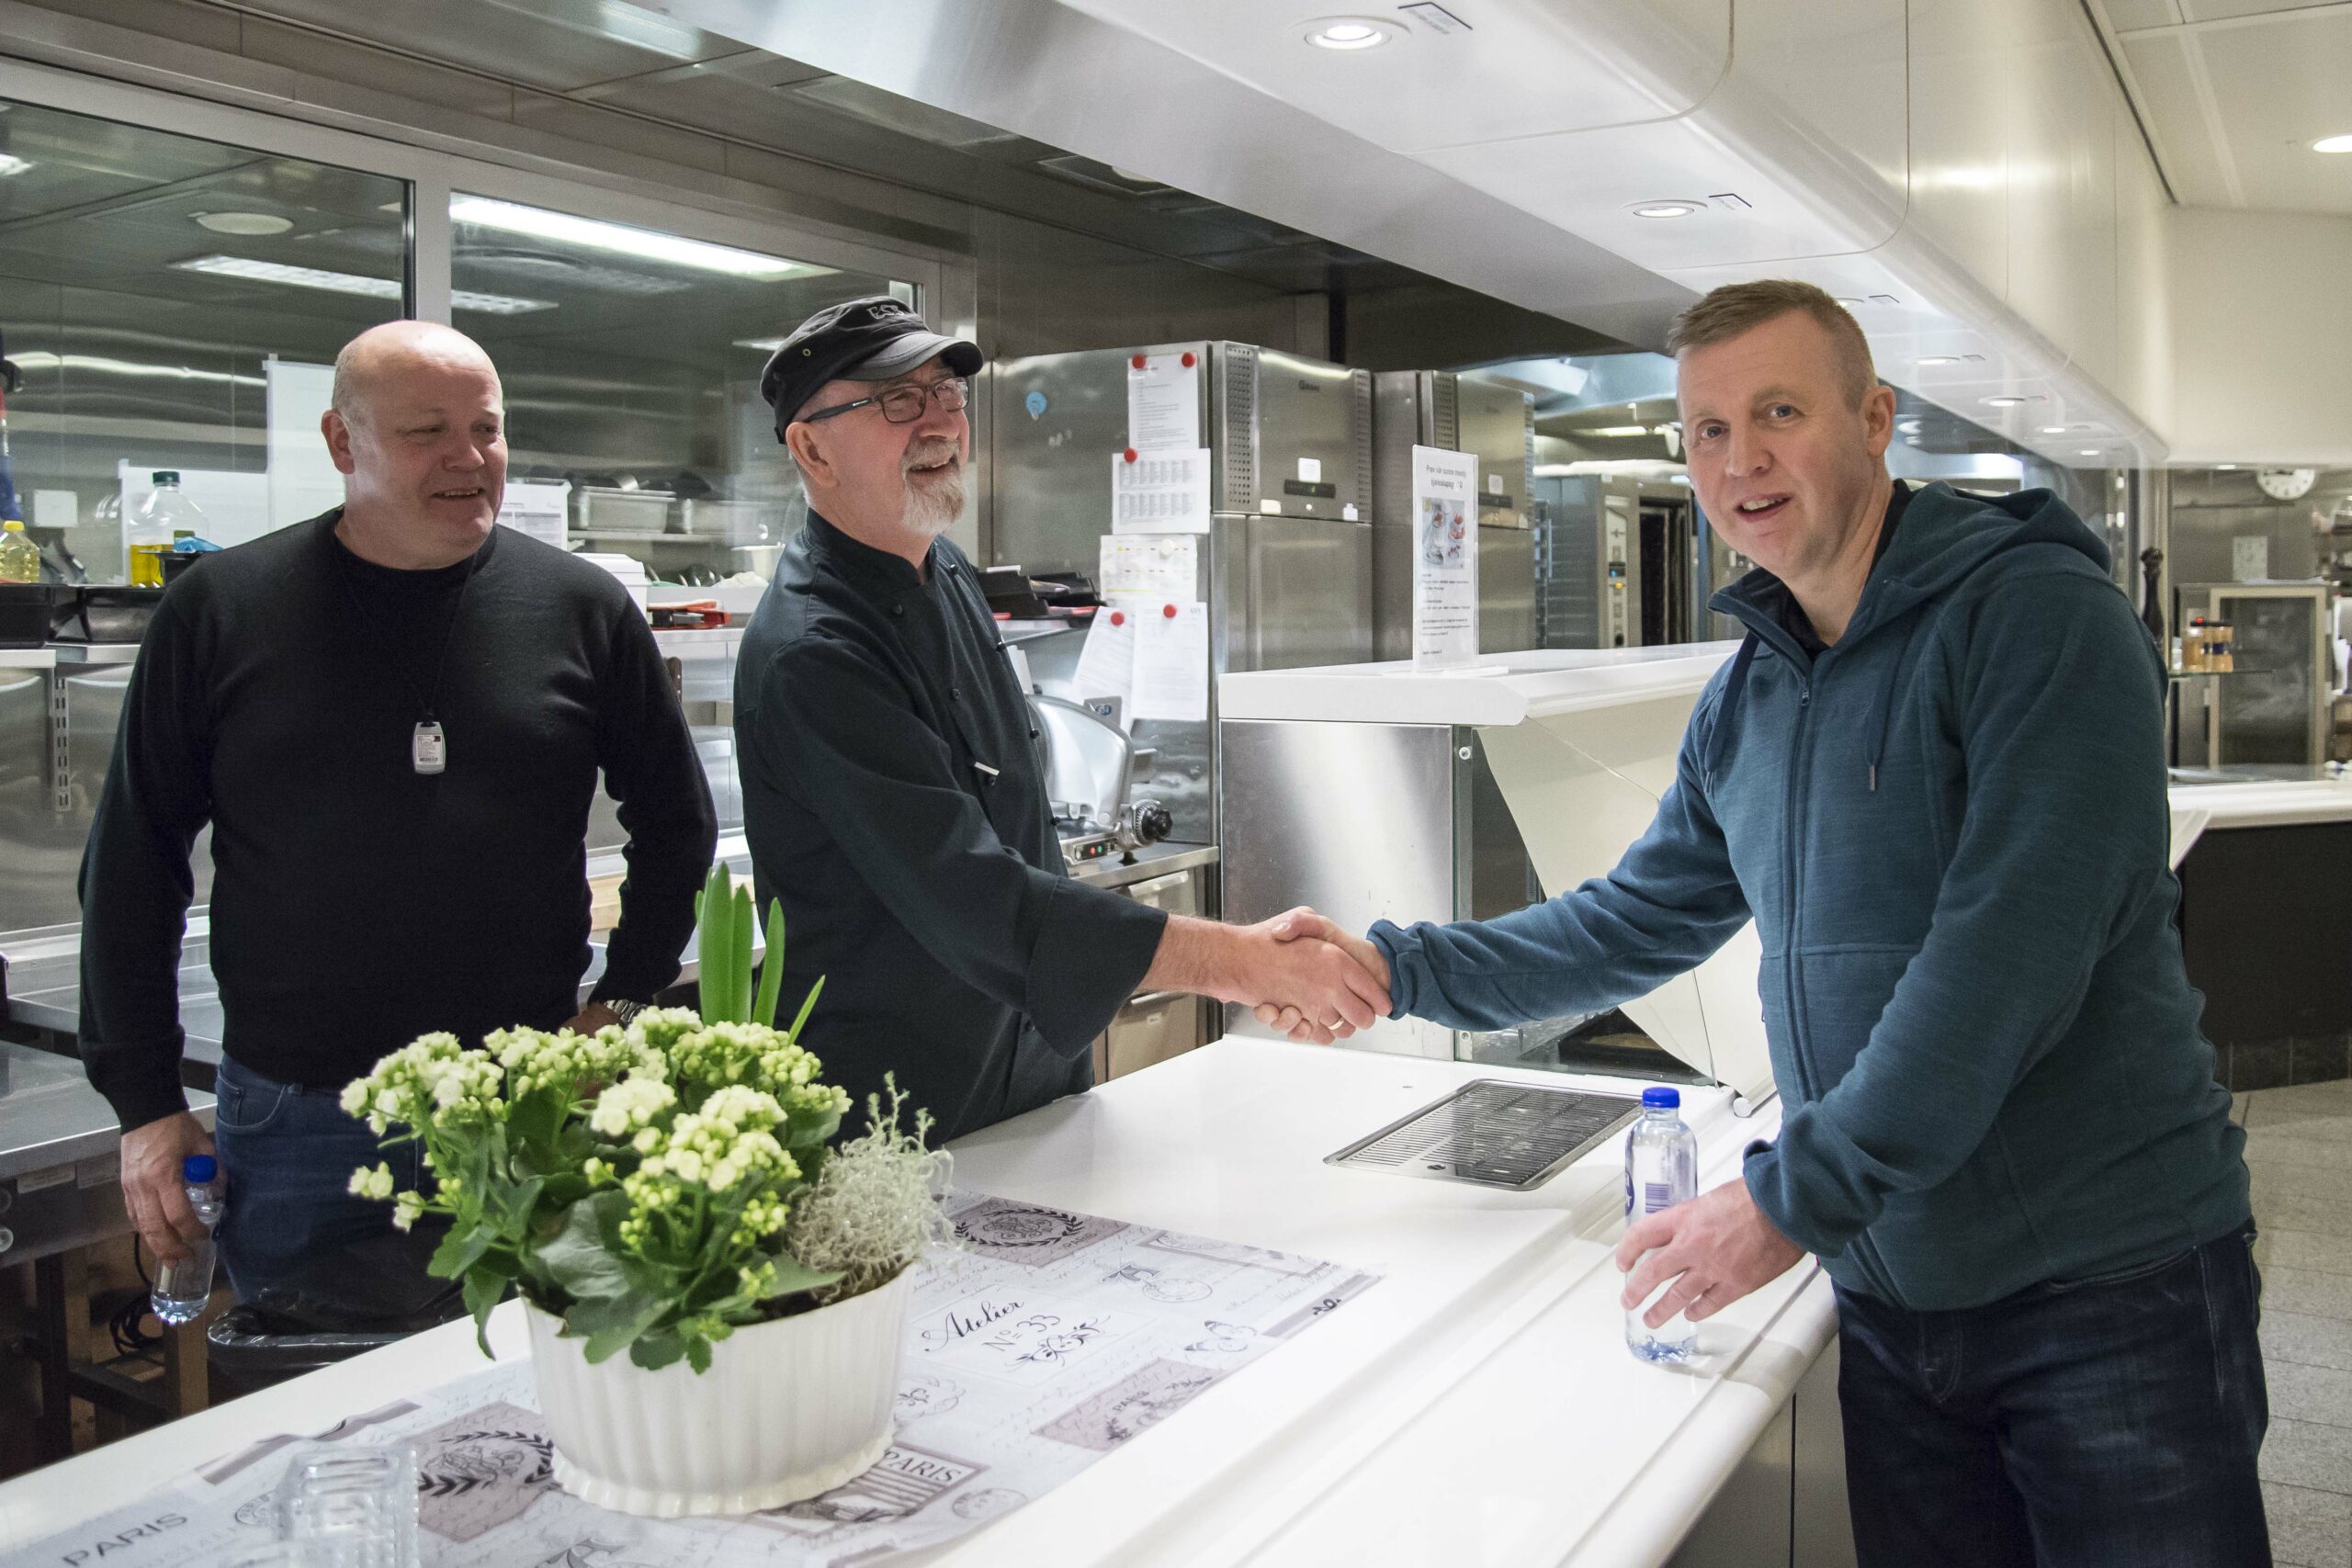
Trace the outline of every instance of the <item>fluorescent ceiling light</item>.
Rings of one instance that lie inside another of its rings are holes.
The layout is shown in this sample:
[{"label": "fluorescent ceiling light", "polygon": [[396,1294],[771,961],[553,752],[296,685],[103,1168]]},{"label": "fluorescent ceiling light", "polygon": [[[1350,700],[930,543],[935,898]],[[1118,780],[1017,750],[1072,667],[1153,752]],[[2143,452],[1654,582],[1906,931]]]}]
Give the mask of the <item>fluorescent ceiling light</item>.
[{"label": "fluorescent ceiling light", "polygon": [[2097,457],[2100,455],[2099,449],[2081,449],[2079,455],[2086,457]]},{"label": "fluorescent ceiling light", "polygon": [[194,214],[194,221],[210,231],[239,236],[262,237],[284,234],[292,229],[293,221],[281,216],[246,211],[225,211]]},{"label": "fluorescent ceiling light", "polygon": [[1628,437],[1650,434],[1648,427],[1639,425],[1598,427],[1585,430],[1577,434],[1594,436],[1610,437]]},{"label": "fluorescent ceiling light", "polygon": [[2332,135],[2319,139],[2311,143],[2312,150],[2324,153],[2336,153],[2352,152],[2352,135]]},{"label": "fluorescent ceiling light", "polygon": [[33,166],[29,161],[6,153],[0,153],[0,178],[20,174]]},{"label": "fluorescent ceiling light", "polygon": [[735,340],[732,345],[771,354],[781,347],[786,340],[783,336],[755,339]]},{"label": "fluorescent ceiling light", "polygon": [[1920,356],[1914,363],[1921,367],[1939,367],[1959,363],[1959,356],[1944,355]]},{"label": "fluorescent ceiling light", "polygon": [[2066,427],[2063,426],[2041,427],[2041,434],[2047,435],[2062,434],[2066,433]]},{"label": "fluorescent ceiling light", "polygon": [[1631,209],[1635,216],[1647,219],[1672,219],[1693,215],[1704,209],[1702,203],[1685,200],[1658,200],[1636,204]]},{"label": "fluorescent ceiling light", "polygon": [[[262,281],[376,299],[401,299],[403,290],[399,280],[215,254],[171,264],[176,269],[249,281]],[[453,289],[450,301],[455,309],[498,315],[518,314],[555,308],[554,302]]]},{"label": "fluorescent ceiling light", "polygon": [[186,367],[138,362],[107,356],[70,354],[62,355],[43,350],[17,354],[13,361],[23,371],[57,369],[119,376],[259,387],[266,385],[265,378]]},{"label": "fluorescent ceiling light", "polygon": [[1922,428],[1922,420],[1913,418],[1898,422],[1896,428],[1901,434],[1918,434]]},{"label": "fluorescent ceiling light", "polygon": [[2233,470],[2237,468],[2238,465],[2232,463],[2216,464],[2217,470]]},{"label": "fluorescent ceiling light", "polygon": [[808,264],[674,235],[482,197],[460,196],[451,201],[450,220],[674,265],[767,281],[797,276],[819,276],[831,270]]},{"label": "fluorescent ceiling light", "polygon": [[1832,296],[1836,303],[1850,310],[1859,308],[1865,302],[1862,299],[1855,297]]},{"label": "fluorescent ceiling light", "polygon": [[1315,47],[1336,51],[1355,51],[1375,48],[1389,42],[1396,36],[1396,29],[1380,20],[1361,17],[1331,17],[1305,23],[1302,33],[1305,41]]},{"label": "fluorescent ceiling light", "polygon": [[1996,407],[2012,407],[2021,405],[2030,400],[2024,397],[2016,395],[1996,395],[1987,397],[1982,400],[1987,405]]}]

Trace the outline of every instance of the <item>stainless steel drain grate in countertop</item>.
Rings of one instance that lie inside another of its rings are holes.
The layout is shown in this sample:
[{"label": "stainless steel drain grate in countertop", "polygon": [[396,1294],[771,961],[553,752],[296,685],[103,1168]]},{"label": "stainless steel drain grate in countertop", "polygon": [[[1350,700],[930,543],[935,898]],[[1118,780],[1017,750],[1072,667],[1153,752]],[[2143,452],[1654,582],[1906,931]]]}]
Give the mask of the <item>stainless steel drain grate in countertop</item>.
[{"label": "stainless steel drain grate in countertop", "polygon": [[1325,1163],[1393,1171],[1401,1175],[1524,1190],[1536,1187],[1636,1118],[1641,1108],[1637,1098],[1537,1087],[1497,1080],[1478,1080],[1331,1155]]}]

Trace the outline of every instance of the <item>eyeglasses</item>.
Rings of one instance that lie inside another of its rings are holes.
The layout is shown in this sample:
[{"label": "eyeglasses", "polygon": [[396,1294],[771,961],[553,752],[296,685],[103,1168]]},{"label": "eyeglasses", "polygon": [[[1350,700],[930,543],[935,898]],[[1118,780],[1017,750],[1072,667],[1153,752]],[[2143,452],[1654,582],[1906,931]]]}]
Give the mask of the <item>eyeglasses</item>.
[{"label": "eyeglasses", "polygon": [[912,384],[897,386],[874,396],[834,405],[804,416],[800,423],[819,423],[869,405],[878,405],[886,421],[894,424],[910,424],[923,416],[927,400],[935,399],[942,412],[960,412],[967,406],[968,391],[965,378],[951,377],[927,385]]}]

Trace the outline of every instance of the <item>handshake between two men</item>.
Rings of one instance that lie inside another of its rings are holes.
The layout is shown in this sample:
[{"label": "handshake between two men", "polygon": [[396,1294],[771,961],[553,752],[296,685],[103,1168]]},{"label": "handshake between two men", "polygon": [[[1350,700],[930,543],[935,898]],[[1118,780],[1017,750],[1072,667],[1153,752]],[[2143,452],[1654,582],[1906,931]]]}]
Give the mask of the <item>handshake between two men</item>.
[{"label": "handshake between two men", "polygon": [[1255,925],[1237,926],[1185,917],[1171,918],[1141,988],[1184,990],[1252,1007],[1259,1019],[1302,1043],[1328,1043],[1349,1036],[1390,1014],[1387,964],[1377,949],[1361,937],[1345,932],[1314,910],[1303,907]]}]

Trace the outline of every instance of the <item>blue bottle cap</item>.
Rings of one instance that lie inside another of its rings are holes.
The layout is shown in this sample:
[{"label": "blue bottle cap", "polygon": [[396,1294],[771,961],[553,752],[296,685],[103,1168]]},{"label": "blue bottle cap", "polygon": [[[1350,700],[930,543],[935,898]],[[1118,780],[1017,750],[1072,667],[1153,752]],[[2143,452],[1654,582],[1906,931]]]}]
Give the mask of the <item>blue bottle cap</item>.
[{"label": "blue bottle cap", "polygon": [[209,1155],[195,1155],[185,1157],[183,1167],[184,1179],[187,1182],[199,1185],[209,1184],[217,1175],[218,1166],[215,1156]]},{"label": "blue bottle cap", "polygon": [[1679,1108],[1680,1102],[1678,1089],[1668,1087],[1653,1087],[1643,1089],[1642,1103],[1645,1108]]}]

